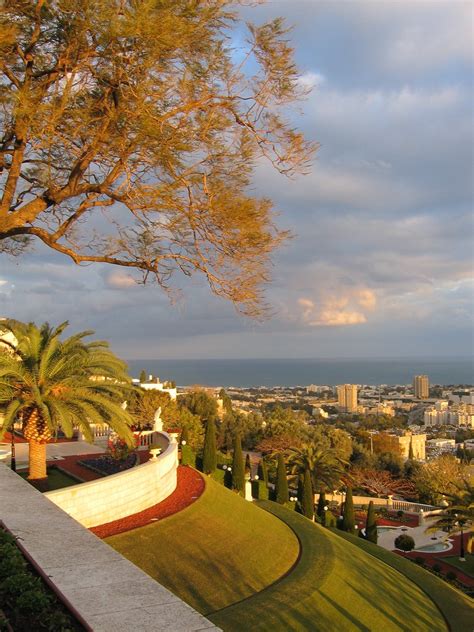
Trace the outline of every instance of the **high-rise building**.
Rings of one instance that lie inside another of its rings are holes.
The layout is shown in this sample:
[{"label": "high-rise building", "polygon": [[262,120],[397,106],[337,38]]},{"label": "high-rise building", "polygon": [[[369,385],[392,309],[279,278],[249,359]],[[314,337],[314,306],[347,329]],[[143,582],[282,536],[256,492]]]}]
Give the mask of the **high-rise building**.
[{"label": "high-rise building", "polygon": [[358,405],[357,396],[357,385],[346,384],[337,386],[338,404],[345,412],[357,412]]},{"label": "high-rise building", "polygon": [[427,375],[418,375],[414,377],[413,384],[414,390],[414,394],[416,398],[429,398],[429,379]]}]

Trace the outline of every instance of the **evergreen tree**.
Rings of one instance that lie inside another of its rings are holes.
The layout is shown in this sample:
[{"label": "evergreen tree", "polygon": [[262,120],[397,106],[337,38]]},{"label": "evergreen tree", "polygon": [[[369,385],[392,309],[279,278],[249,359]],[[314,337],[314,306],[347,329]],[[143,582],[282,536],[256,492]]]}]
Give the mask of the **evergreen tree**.
[{"label": "evergreen tree", "polygon": [[408,458],[409,460],[413,460],[414,459],[413,444],[412,438],[410,441],[409,447]]},{"label": "evergreen tree", "polygon": [[283,454],[279,453],[278,455],[277,468],[277,476],[275,494],[275,499],[277,503],[284,504],[289,501],[288,483],[287,478],[286,470],[286,466]]},{"label": "evergreen tree", "polygon": [[234,439],[234,445],[232,467],[232,488],[242,494],[245,492],[244,460],[242,450],[240,435],[237,434]]},{"label": "evergreen tree", "polygon": [[376,523],[375,510],[373,501],[370,501],[369,503],[367,515],[365,533],[366,533],[365,538],[370,541],[376,544],[377,542],[377,530]]},{"label": "evergreen tree", "polygon": [[314,515],[314,497],[311,476],[309,469],[306,469],[304,474],[303,483],[303,492],[301,504],[302,512],[303,515],[312,520]]},{"label": "evergreen tree", "polygon": [[147,375],[145,371],[145,370],[142,369],[139,377],[140,383],[145,383],[147,380]]},{"label": "evergreen tree", "polygon": [[344,508],[342,524],[342,530],[346,531],[350,533],[355,533],[355,523],[353,501],[352,492],[352,488],[348,486],[346,493],[346,499],[344,504]]},{"label": "evergreen tree", "polygon": [[320,491],[317,508],[317,513],[318,517],[322,518],[325,512],[324,511],[324,507],[326,506],[326,502],[325,495],[324,491]]},{"label": "evergreen tree", "polygon": [[216,470],[217,464],[216,435],[215,423],[213,419],[210,419],[206,425],[206,429],[204,443],[202,467],[204,474],[210,474]]},{"label": "evergreen tree", "polygon": [[182,446],[184,441],[185,442],[184,445],[186,445],[189,441],[189,432],[187,427],[185,426],[181,429],[180,442]]},{"label": "evergreen tree", "polygon": [[265,485],[268,485],[268,470],[267,465],[263,457],[259,462],[258,467],[258,472],[259,479],[264,481]]},{"label": "evergreen tree", "polygon": [[251,476],[251,466],[249,453],[247,453],[245,459],[245,475],[249,477]]}]

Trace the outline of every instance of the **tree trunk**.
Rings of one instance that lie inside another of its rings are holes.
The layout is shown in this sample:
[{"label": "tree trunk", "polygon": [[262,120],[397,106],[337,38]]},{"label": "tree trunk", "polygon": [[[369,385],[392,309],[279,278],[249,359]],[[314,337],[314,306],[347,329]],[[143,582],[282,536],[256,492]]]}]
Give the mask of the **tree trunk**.
[{"label": "tree trunk", "polygon": [[47,444],[44,442],[38,442],[34,440],[29,440],[29,472],[28,479],[31,480],[44,479],[47,477],[46,460],[46,450]]}]

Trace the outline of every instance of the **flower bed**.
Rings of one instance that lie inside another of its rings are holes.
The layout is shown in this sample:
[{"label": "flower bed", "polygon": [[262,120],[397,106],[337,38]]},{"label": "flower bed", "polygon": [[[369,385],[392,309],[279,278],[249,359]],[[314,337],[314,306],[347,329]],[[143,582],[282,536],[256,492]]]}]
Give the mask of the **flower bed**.
[{"label": "flower bed", "polygon": [[86,459],[77,461],[77,463],[103,476],[106,476],[124,471],[133,467],[139,462],[138,454],[134,453],[128,455],[125,459],[119,460],[107,455],[102,456],[95,458]]},{"label": "flower bed", "polygon": [[84,629],[35,572],[33,568],[27,563],[17,546],[14,538],[0,527],[0,630],[19,632],[30,632],[34,630],[47,630],[51,632],[66,632],[80,631]]}]

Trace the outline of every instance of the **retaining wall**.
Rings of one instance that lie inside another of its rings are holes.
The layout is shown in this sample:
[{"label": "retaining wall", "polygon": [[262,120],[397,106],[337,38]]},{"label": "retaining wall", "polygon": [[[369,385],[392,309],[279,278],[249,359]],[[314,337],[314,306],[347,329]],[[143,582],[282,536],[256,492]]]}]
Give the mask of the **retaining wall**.
[{"label": "retaining wall", "polygon": [[123,472],[92,481],[49,492],[44,495],[50,500],[84,526],[89,528],[107,523],[139,512],[160,502],[170,495],[177,487],[178,445],[165,433],[160,433],[165,442],[165,449],[157,458]]}]

